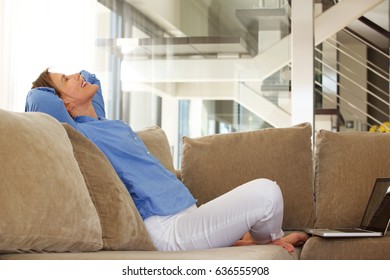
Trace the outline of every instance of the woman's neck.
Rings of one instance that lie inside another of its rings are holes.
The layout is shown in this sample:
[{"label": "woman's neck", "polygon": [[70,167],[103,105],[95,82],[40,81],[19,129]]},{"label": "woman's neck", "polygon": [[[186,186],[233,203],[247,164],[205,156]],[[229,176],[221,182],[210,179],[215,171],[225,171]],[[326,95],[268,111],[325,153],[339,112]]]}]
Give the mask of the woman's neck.
[{"label": "woman's neck", "polygon": [[92,104],[93,103],[88,103],[84,105],[79,105],[74,107],[73,109],[69,111],[69,114],[73,117],[71,118],[75,118],[79,116],[88,116],[96,119],[98,118],[95,110]]}]

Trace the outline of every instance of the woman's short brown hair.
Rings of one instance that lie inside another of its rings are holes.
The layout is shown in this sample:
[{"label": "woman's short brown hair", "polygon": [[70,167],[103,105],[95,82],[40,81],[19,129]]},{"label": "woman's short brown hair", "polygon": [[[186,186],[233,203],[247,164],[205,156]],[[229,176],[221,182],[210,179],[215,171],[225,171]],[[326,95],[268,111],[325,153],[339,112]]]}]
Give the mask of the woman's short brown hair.
[{"label": "woman's short brown hair", "polygon": [[50,76],[49,68],[48,68],[44,70],[39,76],[32,84],[32,90],[33,88],[42,87],[47,87],[52,88],[54,89],[56,94],[60,96],[60,92],[59,90],[54,84]]}]

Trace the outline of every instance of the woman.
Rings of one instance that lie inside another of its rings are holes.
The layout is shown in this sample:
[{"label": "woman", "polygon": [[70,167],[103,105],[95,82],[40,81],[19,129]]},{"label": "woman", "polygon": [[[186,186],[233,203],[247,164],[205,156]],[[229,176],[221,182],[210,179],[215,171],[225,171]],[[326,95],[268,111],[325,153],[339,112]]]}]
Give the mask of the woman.
[{"label": "woman", "polygon": [[292,253],[294,246],[304,243],[307,239],[307,235],[296,233],[285,236],[281,228],[283,217],[283,199],[278,184],[267,179],[259,179],[248,182],[217,198],[199,207],[195,205],[196,201],[186,187],[170,172],[163,167],[159,161],[150,154],[143,143],[129,126],[121,121],[105,119],[104,103],[99,80],[93,75],[85,71],[71,75],[50,72],[47,68],[33,84],[32,89],[28,95],[26,105],[26,111],[38,111],[47,113],[61,121],[71,125],[97,145],[108,158],[131,195],[156,247],[160,250],[192,250],[221,247],[257,244],[274,244],[282,247]]}]

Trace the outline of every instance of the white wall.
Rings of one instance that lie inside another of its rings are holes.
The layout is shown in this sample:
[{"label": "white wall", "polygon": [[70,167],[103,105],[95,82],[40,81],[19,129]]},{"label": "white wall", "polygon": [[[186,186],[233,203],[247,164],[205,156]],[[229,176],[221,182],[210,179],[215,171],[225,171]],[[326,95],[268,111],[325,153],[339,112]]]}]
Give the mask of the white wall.
[{"label": "white wall", "polygon": [[24,111],[25,96],[31,87],[31,84],[46,67],[55,67],[59,72],[72,73],[85,69],[94,72],[94,57],[96,26],[96,0],[33,0],[2,0],[2,43],[1,47],[2,61],[2,78],[0,86],[1,97],[0,102],[0,108],[15,111]]}]

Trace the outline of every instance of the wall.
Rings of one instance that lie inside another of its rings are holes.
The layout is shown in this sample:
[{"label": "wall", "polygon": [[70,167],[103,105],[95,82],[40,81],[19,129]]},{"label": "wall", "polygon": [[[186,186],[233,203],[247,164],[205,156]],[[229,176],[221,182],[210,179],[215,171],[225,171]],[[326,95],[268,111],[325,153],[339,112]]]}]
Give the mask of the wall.
[{"label": "wall", "polygon": [[[339,69],[340,73],[339,80],[340,85],[339,92],[341,98],[340,102],[341,112],[346,122],[353,121],[354,126],[354,130],[366,130],[367,112],[366,104],[367,100],[367,72],[366,68],[367,52],[367,47],[349,36],[340,34],[338,37],[339,41],[355,53],[352,56],[363,64],[358,63],[343,53],[339,53]],[[352,107],[347,103],[352,103],[354,107]],[[353,79],[352,83],[349,79]],[[350,72],[356,73],[354,75]],[[359,78],[357,79],[356,74]]]},{"label": "wall", "polygon": [[[368,108],[368,113],[376,119],[381,122],[389,121],[389,63],[389,59],[385,56],[375,51],[368,49],[368,57],[369,61],[384,71],[382,72],[377,71],[368,71],[368,80],[371,84],[368,85],[368,89],[375,94],[379,98],[368,95],[368,102],[374,105],[369,107]],[[368,122],[371,124],[378,124],[371,120],[369,118]],[[387,81],[383,78],[387,77]],[[380,76],[375,73],[380,73]],[[387,76],[385,75],[386,72]]]},{"label": "wall", "polygon": [[72,73],[85,69],[94,72],[94,60],[96,20],[96,0],[54,0],[1,0],[3,13],[1,19],[3,24],[2,31],[2,79],[0,91],[3,95],[0,104],[0,108],[15,111],[24,111],[25,97],[30,88],[31,84],[46,67],[55,67],[57,72]]}]

